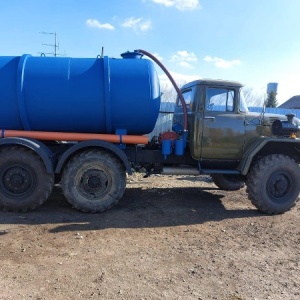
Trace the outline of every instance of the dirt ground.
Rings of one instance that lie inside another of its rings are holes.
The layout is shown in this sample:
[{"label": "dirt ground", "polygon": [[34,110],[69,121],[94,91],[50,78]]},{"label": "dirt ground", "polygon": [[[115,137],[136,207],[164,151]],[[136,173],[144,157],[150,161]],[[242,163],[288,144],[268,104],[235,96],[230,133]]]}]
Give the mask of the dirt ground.
[{"label": "dirt ground", "polygon": [[113,209],[101,214],[87,214],[76,211],[66,201],[59,187],[55,187],[52,195],[45,205],[30,213],[10,213],[0,212],[0,299],[218,299],[233,300],[256,299],[300,299],[300,204],[284,215],[268,216],[257,211],[248,200],[244,189],[238,192],[227,192],[218,190],[209,177],[171,176],[154,176],[143,179],[140,173],[128,178],[127,189],[123,198]]}]

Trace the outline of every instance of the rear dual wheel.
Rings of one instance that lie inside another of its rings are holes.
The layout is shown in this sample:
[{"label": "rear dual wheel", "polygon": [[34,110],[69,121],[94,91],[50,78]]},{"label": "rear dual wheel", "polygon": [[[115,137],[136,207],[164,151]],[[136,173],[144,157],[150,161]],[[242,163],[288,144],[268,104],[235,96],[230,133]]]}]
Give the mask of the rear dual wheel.
[{"label": "rear dual wheel", "polygon": [[75,155],[68,163],[63,172],[61,181],[63,192],[69,203],[73,205],[77,209],[84,212],[95,213],[102,212],[110,208],[120,200],[124,193],[126,185],[126,175],[124,167],[114,155],[105,151],[97,150],[88,150]]},{"label": "rear dual wheel", "polygon": [[5,211],[25,212],[36,208],[45,202],[51,193],[54,183],[54,175],[47,173],[44,163],[37,154],[27,148],[14,146],[15,147],[5,147],[0,152],[0,207]]}]

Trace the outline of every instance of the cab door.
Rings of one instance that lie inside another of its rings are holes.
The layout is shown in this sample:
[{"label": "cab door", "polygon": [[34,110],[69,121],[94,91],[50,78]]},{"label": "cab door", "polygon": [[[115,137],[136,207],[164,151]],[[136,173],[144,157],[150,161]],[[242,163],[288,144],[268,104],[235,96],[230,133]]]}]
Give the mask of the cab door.
[{"label": "cab door", "polygon": [[204,159],[235,159],[233,160],[241,159],[245,141],[245,132],[244,115],[239,113],[237,107],[239,91],[233,88],[221,87],[216,86],[216,87],[207,86],[205,90],[205,97],[202,132],[202,141],[201,158]]}]

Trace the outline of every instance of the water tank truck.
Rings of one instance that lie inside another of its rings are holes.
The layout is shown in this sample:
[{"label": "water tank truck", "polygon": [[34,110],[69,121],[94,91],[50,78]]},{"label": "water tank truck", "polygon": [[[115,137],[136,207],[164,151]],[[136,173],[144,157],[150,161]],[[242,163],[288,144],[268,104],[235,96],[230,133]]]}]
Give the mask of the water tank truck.
[{"label": "water tank truck", "polygon": [[[120,58],[99,57],[95,58],[37,57],[29,55],[0,57],[0,127],[1,131],[0,148],[0,207],[7,211],[28,211],[36,208],[45,202],[51,193],[55,181],[60,183],[66,199],[76,208],[84,212],[97,213],[105,211],[115,205],[123,195],[126,185],[126,173],[130,175],[135,167],[145,167],[147,176],[154,174],[210,175],[219,189],[238,190],[246,184],[249,199],[260,211],[271,214],[283,213],[295,206],[299,193],[299,179],[300,146],[298,138],[299,120],[290,115],[286,116],[250,113],[243,98],[242,85],[238,82],[219,80],[199,80],[188,83],[179,89],[165,67],[151,54],[143,49],[123,53]],[[159,65],[171,80],[178,94],[175,107],[172,131],[162,132],[149,142],[146,135],[152,131],[158,118],[161,99],[160,85],[153,60]]]}]

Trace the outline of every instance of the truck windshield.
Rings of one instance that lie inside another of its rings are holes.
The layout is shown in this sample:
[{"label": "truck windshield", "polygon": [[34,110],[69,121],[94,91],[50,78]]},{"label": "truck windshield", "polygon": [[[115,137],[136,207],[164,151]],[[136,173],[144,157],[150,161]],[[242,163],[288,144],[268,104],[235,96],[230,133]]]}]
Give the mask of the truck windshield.
[{"label": "truck windshield", "polygon": [[245,112],[243,113],[249,112],[248,107],[245,100],[244,94],[242,89],[240,89],[240,104],[239,111],[241,112]]}]

